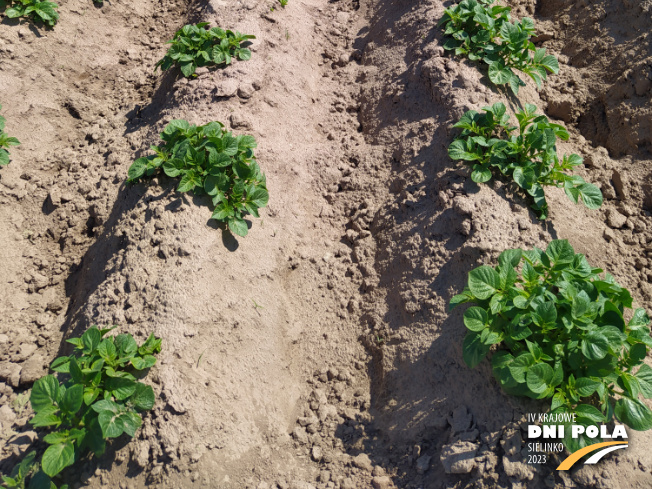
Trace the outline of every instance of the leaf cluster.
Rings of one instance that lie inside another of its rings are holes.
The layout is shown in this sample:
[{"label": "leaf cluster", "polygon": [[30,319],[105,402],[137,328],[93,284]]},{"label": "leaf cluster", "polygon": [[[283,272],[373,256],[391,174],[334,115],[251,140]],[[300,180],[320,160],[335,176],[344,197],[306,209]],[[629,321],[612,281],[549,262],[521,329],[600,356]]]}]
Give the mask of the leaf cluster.
[{"label": "leaf cluster", "polygon": [[40,465],[36,458],[36,452],[32,451],[26,455],[18,465],[14,467],[9,476],[2,476],[3,487],[10,489],[68,489],[68,485],[64,484],[58,488],[40,469]]},{"label": "leaf cluster", "polygon": [[497,85],[509,84],[514,94],[518,94],[519,87],[526,85],[513,71],[518,70],[530,76],[540,88],[542,81],[546,80],[548,72],[558,73],[559,67],[557,59],[552,55],[546,54],[545,48],[537,48],[529,39],[535,32],[533,20],[527,17],[514,23],[510,22],[510,7],[492,6],[495,0],[465,0],[446,10],[439,24],[445,26],[445,34],[450,36],[443,45],[446,50],[454,50],[456,55],[466,55],[472,60],[481,60],[489,66],[488,74],[491,81]]},{"label": "leaf cluster", "polygon": [[259,218],[258,209],[266,206],[269,198],[265,177],[257,163],[253,151],[257,144],[253,136],[247,135],[234,136],[225,130],[221,122],[212,122],[202,126],[189,125],[186,120],[174,120],[169,123],[161,134],[164,144],[151,147],[155,154],[137,159],[128,170],[128,181],[133,182],[145,176],[152,176],[161,168],[168,177],[182,177],[177,189],[180,193],[192,191],[196,194],[206,193],[210,196],[215,207],[212,218],[226,223],[232,232],[240,236],[246,236],[248,232],[247,224],[242,217],[247,213]]},{"label": "leaf cluster", "polygon": [[51,27],[54,26],[59,18],[59,15],[57,11],[58,5],[55,3],[47,1],[29,0],[0,0],[0,8],[6,7],[5,14],[8,18],[29,17],[34,21],[39,20]]},{"label": "leaf cluster", "polygon": [[[464,311],[464,323],[468,331],[463,344],[463,358],[472,369],[483,360],[494,344],[498,349],[491,359],[494,376],[507,393],[537,399],[552,399],[551,409],[552,413],[575,412],[579,424],[589,425],[618,420],[636,430],[652,429],[652,412],[639,398],[652,398],[652,369],[643,362],[652,343],[650,335],[649,318],[644,309],[636,309],[628,322],[623,313],[632,307],[632,298],[628,290],[617,284],[611,275],[600,276],[604,270],[591,267],[583,254],[576,254],[567,240],[553,240],[545,251],[535,248],[529,252],[518,249],[504,251],[499,257],[497,268],[483,265],[469,272],[467,288],[451,300],[451,308],[468,302],[476,304]],[[569,440],[569,449],[591,443],[588,439]]]},{"label": "leaf cluster", "polygon": [[[9,156],[10,154],[6,148],[13,146],[19,145],[20,143],[17,138],[13,137],[9,137],[4,131],[6,119],[0,115],[0,166],[4,166],[9,164],[10,160]],[[2,107],[0,104],[0,110]]]},{"label": "leaf cluster", "polygon": [[511,126],[504,103],[497,103],[483,108],[484,113],[479,113],[473,110],[466,112],[454,127],[463,129],[461,133],[451,144],[447,150],[453,160],[463,160],[472,165],[472,180],[479,183],[489,181],[492,177],[492,168],[497,170],[503,175],[511,179],[532,198],[532,207],[538,214],[540,219],[545,219],[549,211],[543,187],[548,186],[563,187],[567,196],[577,204],[580,198],[589,209],[597,209],[602,205],[603,197],[599,187],[584,181],[582,177],[565,173],[582,164],[582,158],[576,154],[566,155],[560,161],[557,155],[556,141],[558,137],[566,141],[570,136],[563,126],[549,122],[545,116],[535,114],[536,106],[527,103],[524,110],[516,113],[519,126]]},{"label": "leaf cluster", "polygon": [[160,66],[163,71],[167,70],[175,63],[179,65],[184,77],[196,76],[195,71],[197,67],[216,65],[230,65],[234,57],[243,60],[250,60],[251,52],[248,48],[244,47],[250,39],[255,39],[255,36],[214,27],[208,30],[204,28],[210,23],[200,23],[195,25],[187,25],[176,32],[172,40],[167,43],[172,45],[165,56],[157,62],[155,69]]},{"label": "leaf cluster", "polygon": [[140,347],[130,334],[120,334],[114,337],[105,337],[113,328],[99,330],[94,325],[80,337],[66,340],[75,346],[73,355],[57,358],[51,365],[51,369],[60,375],[46,375],[34,383],[30,399],[35,415],[29,422],[36,428],[46,428],[50,431],[43,439],[49,446],[45,451],[40,462],[40,469],[31,453],[15,470],[17,478],[3,481],[11,487],[25,487],[25,478],[32,472],[29,489],[51,488],[55,485],[49,480],[89,452],[99,456],[105,451],[106,439],[118,437],[125,433],[132,437],[142,423],[141,412],[153,409],[155,397],[152,387],[137,381],[156,361],[154,354],[160,352],[161,340],[151,335]]}]

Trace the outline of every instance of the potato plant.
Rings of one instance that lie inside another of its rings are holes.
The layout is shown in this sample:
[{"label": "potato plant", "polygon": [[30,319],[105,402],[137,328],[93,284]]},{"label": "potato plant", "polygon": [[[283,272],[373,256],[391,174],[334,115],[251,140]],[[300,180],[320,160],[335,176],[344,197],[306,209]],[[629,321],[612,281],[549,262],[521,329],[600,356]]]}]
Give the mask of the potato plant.
[{"label": "potato plant", "polygon": [[215,207],[212,218],[226,223],[230,231],[240,236],[246,236],[249,228],[243,217],[248,213],[258,218],[258,209],[266,206],[269,198],[266,186],[266,180],[257,163],[253,151],[257,144],[254,138],[248,135],[233,136],[231,132],[226,131],[223,124],[219,122],[212,122],[202,126],[190,125],[186,120],[172,120],[160,135],[164,142],[161,146],[151,146],[155,154],[137,159],[128,170],[128,182],[134,182],[146,176],[152,176],[161,169],[168,177],[181,177],[177,190],[181,192],[193,191],[196,195],[205,193],[210,196]]},{"label": "potato plant", "polygon": [[542,220],[547,218],[548,208],[543,186],[563,187],[568,197],[576,204],[581,200],[590,209],[597,209],[602,205],[603,197],[599,188],[592,184],[586,182],[579,176],[565,173],[582,164],[582,158],[576,154],[566,155],[559,161],[556,149],[556,139],[568,140],[569,135],[563,126],[549,122],[545,116],[535,114],[537,106],[526,104],[525,110],[515,113],[519,126],[511,126],[504,103],[498,103],[483,108],[484,114],[472,110],[465,113],[458,123],[452,126],[463,130],[448,148],[449,156],[454,160],[463,160],[472,166],[471,179],[479,183],[491,181],[493,169],[512,180],[532,198],[531,206]]},{"label": "potato plant", "polygon": [[[611,275],[590,266],[584,255],[576,253],[567,240],[556,240],[551,242],[545,251],[535,248],[529,252],[518,249],[503,251],[495,268],[484,264],[468,273],[468,285],[461,294],[451,298],[451,308],[463,303],[474,303],[464,313],[464,324],[468,330],[463,345],[463,360],[472,368],[479,364],[495,346],[491,359],[494,376],[503,389],[509,394],[537,399],[550,399],[552,413],[575,412],[580,425],[598,424],[616,419],[633,429],[642,431],[652,428],[652,412],[640,398],[652,399],[652,368],[643,362],[652,343],[648,314],[641,308],[631,311],[633,300],[628,290],[617,284]],[[579,445],[591,443],[586,439],[579,439]],[[569,450],[576,445],[569,437]]]},{"label": "potato plant", "polygon": [[35,21],[40,21],[51,27],[54,26],[59,18],[59,15],[57,11],[58,5],[55,3],[47,1],[29,0],[0,0],[0,8],[6,8],[5,15],[10,18],[28,17]]},{"label": "potato plant", "polygon": [[456,55],[465,55],[473,61],[481,60],[489,66],[488,73],[490,80],[497,85],[509,84],[514,94],[518,94],[519,87],[526,85],[513,71],[518,70],[530,76],[540,88],[542,81],[546,80],[548,72],[558,73],[559,67],[557,59],[552,55],[546,54],[545,48],[538,48],[529,40],[535,31],[533,20],[527,17],[518,22],[510,23],[510,8],[496,5],[492,6],[495,0],[464,0],[458,4],[446,10],[440,22],[445,28],[445,34],[450,36],[443,45],[446,50],[454,50]]},{"label": "potato plant", "polygon": [[191,77],[196,76],[195,71],[197,67],[216,65],[230,65],[234,57],[243,60],[250,60],[252,51],[245,47],[254,36],[215,27],[206,29],[209,23],[200,23],[195,25],[187,25],[176,32],[172,40],[167,42],[172,45],[165,56],[157,62],[155,69],[159,67],[164,71],[176,63],[185,77]]},{"label": "potato plant", "polygon": [[[15,146],[20,144],[17,138],[13,137],[9,137],[4,131],[6,119],[0,115],[0,166],[4,166],[9,164],[10,160],[10,152],[6,149]],[[0,110],[2,107],[0,104]]]},{"label": "potato plant", "polygon": [[45,428],[49,432],[42,438],[49,446],[43,454],[39,464],[33,452],[29,454],[9,476],[2,476],[6,487],[23,489],[29,478],[29,489],[56,488],[51,479],[90,452],[99,457],[104,453],[107,439],[116,438],[125,433],[132,438],[142,423],[141,412],[153,409],[155,397],[152,387],[138,381],[156,361],[153,355],[161,351],[161,340],[151,335],[140,347],[130,334],[120,334],[114,337],[105,337],[113,328],[99,330],[94,325],[79,338],[66,340],[75,346],[73,355],[57,358],[51,365],[51,369],[59,375],[47,375],[36,381],[31,392],[30,401],[35,414],[30,423],[36,428]]}]

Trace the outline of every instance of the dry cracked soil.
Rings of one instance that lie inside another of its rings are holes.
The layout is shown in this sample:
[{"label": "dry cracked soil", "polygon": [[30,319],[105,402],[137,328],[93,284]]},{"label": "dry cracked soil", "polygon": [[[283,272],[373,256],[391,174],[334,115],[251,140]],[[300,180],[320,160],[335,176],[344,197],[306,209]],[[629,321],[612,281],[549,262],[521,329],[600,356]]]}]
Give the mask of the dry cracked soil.
[{"label": "dry cracked soil", "polygon": [[[55,357],[71,352],[65,340],[93,325],[114,325],[142,341],[151,331],[163,339],[163,351],[147,379],[159,399],[133,440],[118,438],[102,459],[86,459],[61,474],[71,487],[116,488],[380,489],[399,488],[648,488],[652,486],[652,432],[630,432],[630,446],[595,465],[557,473],[554,456],[546,465],[526,465],[525,413],[545,410],[544,404],[507,396],[494,381],[487,361],[471,371],[462,361],[462,310],[448,311],[448,300],[463,288],[470,269],[494,261],[503,249],[545,247],[551,239],[565,239],[630,290],[637,305],[652,311],[652,2],[648,0],[509,0],[514,17],[532,16],[537,24],[536,44],[559,57],[561,69],[539,91],[529,82],[517,98],[492,86],[479,66],[444,52],[439,22],[448,0],[291,0],[284,9],[272,0],[105,0],[61,1],[59,23],[51,30],[4,17],[0,25],[0,102],[8,133],[21,141],[0,176],[0,472],[8,473],[26,451],[44,447],[30,424],[29,390]],[[558,188],[548,191],[551,217],[539,222],[524,199],[504,182],[473,184],[466,166],[452,162],[445,151],[456,132],[451,127],[465,111],[505,99],[512,110],[527,102],[568,128],[572,136],[558,148],[585,158],[579,174],[600,186],[606,201],[597,212],[572,204]],[[166,123],[176,118],[199,124],[220,120],[237,134],[252,134],[258,142],[257,159],[267,177],[270,201],[245,238],[236,238],[212,219],[206,198],[176,193],[176,181],[162,176],[133,185],[125,182],[130,162],[146,153]],[[184,79],[177,70],[153,71],[174,32],[184,24],[203,21],[255,35],[251,59],[219,70],[199,69],[197,79]]]}]

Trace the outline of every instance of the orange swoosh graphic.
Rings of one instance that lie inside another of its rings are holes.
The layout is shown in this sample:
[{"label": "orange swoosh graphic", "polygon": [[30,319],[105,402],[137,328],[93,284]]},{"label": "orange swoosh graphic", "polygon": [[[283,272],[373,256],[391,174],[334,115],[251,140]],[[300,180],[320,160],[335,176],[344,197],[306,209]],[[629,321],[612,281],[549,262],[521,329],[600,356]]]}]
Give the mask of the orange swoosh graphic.
[{"label": "orange swoosh graphic", "polygon": [[629,442],[616,441],[612,442],[604,442],[588,446],[581,449],[573,453],[569,456],[558,466],[556,470],[568,470],[581,458],[585,455],[592,452],[608,446],[619,445],[627,445]]}]

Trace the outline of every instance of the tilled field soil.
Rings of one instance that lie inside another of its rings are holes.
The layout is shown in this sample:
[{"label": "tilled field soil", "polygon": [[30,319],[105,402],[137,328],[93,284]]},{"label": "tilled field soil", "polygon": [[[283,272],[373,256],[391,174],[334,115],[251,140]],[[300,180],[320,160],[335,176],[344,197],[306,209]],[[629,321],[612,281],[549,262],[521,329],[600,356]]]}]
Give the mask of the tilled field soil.
[{"label": "tilled field soil", "polygon": [[[56,356],[70,352],[64,340],[95,324],[113,324],[143,340],[151,331],[163,338],[163,352],[146,380],[153,385],[159,401],[132,442],[119,438],[103,459],[86,461],[62,474],[72,487],[309,489],[398,488],[537,488],[554,487],[647,488],[652,482],[652,434],[630,431],[630,448],[568,473],[525,463],[524,413],[544,411],[547,405],[506,396],[493,379],[487,361],[472,371],[462,362],[463,312],[447,313],[448,300],[463,288],[468,271],[508,248],[544,246],[552,239],[563,238],[630,289],[637,305],[652,311],[652,1],[511,1],[514,17],[533,16],[539,29],[535,42],[559,57],[561,68],[538,93],[531,83],[516,97],[492,89],[478,66],[444,53],[438,22],[448,1],[291,0],[284,9],[268,0],[178,2],[142,0],[94,5],[88,0],[71,0],[60,7],[61,20],[53,30],[41,30],[5,18],[0,25],[0,98],[9,134],[22,141],[0,174],[0,472],[7,473],[25,451],[43,447],[29,424],[28,390]],[[581,153],[586,164],[578,173],[601,187],[606,201],[598,212],[573,205],[560,190],[548,192],[552,218],[542,224],[512,187],[500,182],[479,186],[470,181],[468,169],[452,162],[445,151],[453,136],[452,124],[466,111],[502,100],[514,108],[529,102],[568,127],[572,138],[559,151]],[[180,117],[198,125],[219,119],[237,134],[252,134],[258,142],[257,159],[267,177],[271,201],[245,237],[236,239],[212,220],[207,199],[175,193],[176,182],[163,176],[135,186],[124,183],[128,166],[152,145],[167,122]],[[217,70],[200,69],[198,79],[186,80],[175,70],[161,74],[152,70],[174,32],[185,23],[201,21],[255,35],[252,59]]]}]

